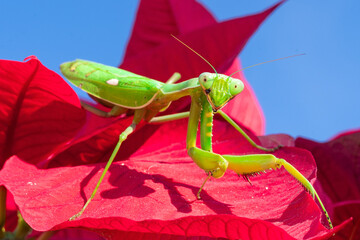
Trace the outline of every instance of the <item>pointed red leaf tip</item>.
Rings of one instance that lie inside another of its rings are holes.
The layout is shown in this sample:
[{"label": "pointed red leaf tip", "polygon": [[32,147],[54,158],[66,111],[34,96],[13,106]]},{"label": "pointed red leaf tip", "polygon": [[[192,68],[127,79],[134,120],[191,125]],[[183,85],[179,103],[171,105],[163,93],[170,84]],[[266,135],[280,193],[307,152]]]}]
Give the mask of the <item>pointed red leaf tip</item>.
[{"label": "pointed red leaf tip", "polygon": [[[16,157],[9,158],[0,174],[0,181],[14,196],[15,201],[25,219],[32,228],[39,231],[56,230],[72,227],[86,228],[110,239],[120,239],[125,236],[131,236],[136,239],[142,236],[155,237],[191,237],[200,236],[216,238],[245,239],[319,239],[337,230],[329,231],[320,223],[322,213],[315,202],[303,189],[284,169],[267,173],[261,176],[251,178],[252,186],[232,172],[228,171],[223,178],[210,181],[206,184],[202,194],[203,201],[196,200],[196,194],[205,177],[204,171],[198,168],[187,155],[185,148],[187,122],[186,119],[162,124],[158,129],[135,154],[123,161],[114,163],[105,177],[97,194],[82,216],[74,221],[68,223],[67,219],[78,212],[91,193],[98,180],[104,165],[103,163],[73,167],[64,167],[42,170],[22,161]],[[227,123],[216,120],[214,127],[214,153],[239,155],[245,153],[261,153],[255,149]],[[277,157],[284,158],[292,164],[313,183],[315,179],[315,164],[309,151],[292,147],[285,147],[275,153]],[[282,142],[289,141],[287,136],[271,136],[270,140],[264,141],[273,144],[274,139]]]},{"label": "pointed red leaf tip", "polygon": [[352,223],[347,225],[338,235],[338,239],[351,239],[360,239],[360,167],[359,163],[360,159],[360,130],[353,130],[341,134],[327,142],[321,143],[302,138],[296,139],[296,146],[309,150],[313,155],[318,167],[318,178],[323,189],[332,202],[327,208],[331,209],[335,212],[331,215],[334,224],[339,224],[352,216],[353,220]]},{"label": "pointed red leaf tip", "polygon": [[32,55],[27,57],[23,60],[25,62],[32,59],[37,60],[39,59],[34,55]]},{"label": "pointed red leaf tip", "polygon": [[[260,13],[218,23],[213,16],[199,3],[193,0],[178,1],[174,0],[163,0],[159,1],[143,0],[139,6],[133,30],[127,49],[124,60],[120,67],[145,76],[165,82],[174,72],[180,72],[183,80],[198,77],[200,73],[212,71],[209,65],[174,39],[169,34],[175,35],[199,53],[213,65],[218,72],[229,74],[240,69],[240,65],[234,61],[245,45],[248,40],[260,25],[283,1]],[[260,106],[257,101],[254,93],[242,75],[241,79],[245,81],[245,89],[231,104],[233,106],[224,109],[233,119],[240,121],[258,135],[264,134],[264,117]],[[173,103],[166,113],[181,111],[190,104],[190,99],[183,99]],[[231,67],[231,72],[226,71]]]},{"label": "pointed red leaf tip", "polygon": [[71,88],[59,75],[43,66],[36,57],[30,56],[23,62],[0,60],[0,129],[0,153],[1,155],[0,166],[2,166],[5,160],[13,155],[17,155],[26,161],[36,164],[43,160],[50,155],[53,150],[70,139],[82,125],[84,118],[77,96]]}]

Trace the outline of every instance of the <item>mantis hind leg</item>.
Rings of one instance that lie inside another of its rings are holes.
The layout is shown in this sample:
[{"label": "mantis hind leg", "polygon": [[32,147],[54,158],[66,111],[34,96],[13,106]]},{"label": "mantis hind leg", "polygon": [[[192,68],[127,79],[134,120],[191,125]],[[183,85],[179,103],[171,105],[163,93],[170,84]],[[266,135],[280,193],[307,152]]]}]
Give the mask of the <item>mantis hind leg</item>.
[{"label": "mantis hind leg", "polygon": [[238,174],[240,174],[244,176],[256,174],[268,170],[274,170],[282,167],[283,166],[287,172],[300,182],[313,198],[317,198],[322,210],[326,217],[330,228],[333,228],[333,226],[329,216],[325,208],[316,191],[310,182],[293,166],[284,159],[277,158],[271,154],[254,154],[252,155],[245,155],[241,156],[225,155],[221,156],[229,162],[228,168],[234,171]]},{"label": "mantis hind leg", "polygon": [[136,126],[141,120],[144,115],[144,110],[140,110],[135,112],[133,123],[128,127],[119,135],[119,139],[107,163],[92,193],[90,197],[84,205],[80,212],[76,214],[69,219],[69,221],[71,221],[81,216],[84,211],[96,194],[97,191],[104,177],[112,163],[115,157],[121,146],[122,142],[126,140],[128,136],[129,135],[135,130]]}]

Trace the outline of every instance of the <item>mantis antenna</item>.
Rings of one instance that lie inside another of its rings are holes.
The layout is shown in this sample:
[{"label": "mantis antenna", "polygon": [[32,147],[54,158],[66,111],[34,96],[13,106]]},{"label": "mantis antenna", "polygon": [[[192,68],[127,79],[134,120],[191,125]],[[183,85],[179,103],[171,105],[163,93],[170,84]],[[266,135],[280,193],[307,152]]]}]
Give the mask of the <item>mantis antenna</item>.
[{"label": "mantis antenna", "polygon": [[215,68],[211,65],[209,61],[208,61],[202,56],[186,44],[172,34],[170,34],[171,36],[182,44],[197,55],[202,59],[213,69],[216,74],[217,77],[218,74]]},{"label": "mantis antenna", "polygon": [[[236,71],[229,76],[228,78],[229,78],[235,74],[246,69],[260,65],[267,63],[273,62],[289,58],[305,55],[305,53],[300,53],[302,54],[297,54],[285,57],[280,58],[267,61],[255,64],[241,69]],[[218,74],[215,68],[211,65],[209,61],[208,61],[202,56],[193,49],[176,37],[172,34],[170,34],[171,36],[186,47],[197,55],[202,59],[213,69],[217,76],[217,74]]]},{"label": "mantis antenna", "polygon": [[285,57],[280,58],[267,61],[255,64],[241,69],[236,71],[229,76],[229,78],[235,74],[246,69],[260,65],[267,63],[273,62],[289,58],[305,55],[305,53],[300,53],[302,54],[298,54]]}]

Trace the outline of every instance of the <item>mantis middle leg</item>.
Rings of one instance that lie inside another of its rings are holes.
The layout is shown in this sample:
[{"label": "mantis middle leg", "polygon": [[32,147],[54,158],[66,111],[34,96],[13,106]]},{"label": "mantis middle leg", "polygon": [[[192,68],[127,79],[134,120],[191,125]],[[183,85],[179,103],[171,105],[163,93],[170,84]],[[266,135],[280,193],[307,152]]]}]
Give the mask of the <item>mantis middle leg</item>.
[{"label": "mantis middle leg", "polygon": [[[279,146],[272,148],[266,148],[255,143],[246,133],[240,126],[236,124],[236,122],[229,117],[226,113],[221,110],[218,110],[218,113],[231,125],[255,148],[268,152],[273,152],[283,146],[279,145]],[[185,118],[189,117],[190,113],[191,112],[181,112],[183,113],[179,113],[155,117],[148,123],[162,123],[166,122]]]}]

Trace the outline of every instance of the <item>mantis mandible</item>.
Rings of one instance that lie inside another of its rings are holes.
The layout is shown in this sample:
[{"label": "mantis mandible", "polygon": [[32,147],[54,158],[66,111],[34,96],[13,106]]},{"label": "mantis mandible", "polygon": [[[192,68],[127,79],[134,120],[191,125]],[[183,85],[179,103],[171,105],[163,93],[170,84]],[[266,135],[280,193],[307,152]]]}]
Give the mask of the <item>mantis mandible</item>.
[{"label": "mantis mandible", "polygon": [[[186,149],[188,154],[197,165],[206,172],[207,176],[197,194],[197,199],[201,199],[201,192],[205,184],[210,177],[219,178],[223,176],[227,169],[232,170],[249,181],[248,176],[268,170],[277,169],[283,167],[304,186],[314,199],[316,197],[327,219],[329,226],[333,227],[328,214],[316,191],[308,180],[294,167],[284,159],[277,158],[273,154],[229,155],[220,155],[212,151],[212,137],[213,115],[218,113],[248,140],[252,146],[267,152],[272,152],[278,148],[268,149],[256,144],[221,108],[244,89],[244,83],[239,79],[217,73],[215,69],[208,61],[177,38],[172,36],[195,53],[211,66],[215,73],[202,73],[199,77],[176,83],[180,78],[180,74],[176,73],[165,83],[132,73],[121,69],[83,60],[77,60],[61,64],[61,73],[73,84],[94,97],[99,102],[112,107],[109,112],[105,112],[83,102],[82,103],[83,108],[97,115],[104,117],[115,117],[130,111],[134,114],[132,123],[120,134],[119,139],[107,163],[97,184],[90,197],[79,212],[68,220],[73,220],[80,216],[94,197],[105,175],[113,161],[122,143],[135,129],[141,120],[151,123],[158,123],[189,117],[186,143]],[[160,112],[164,111],[172,102],[186,96],[191,96],[191,111],[163,116],[155,116]],[[200,121],[200,148],[196,144],[196,138]]]}]

